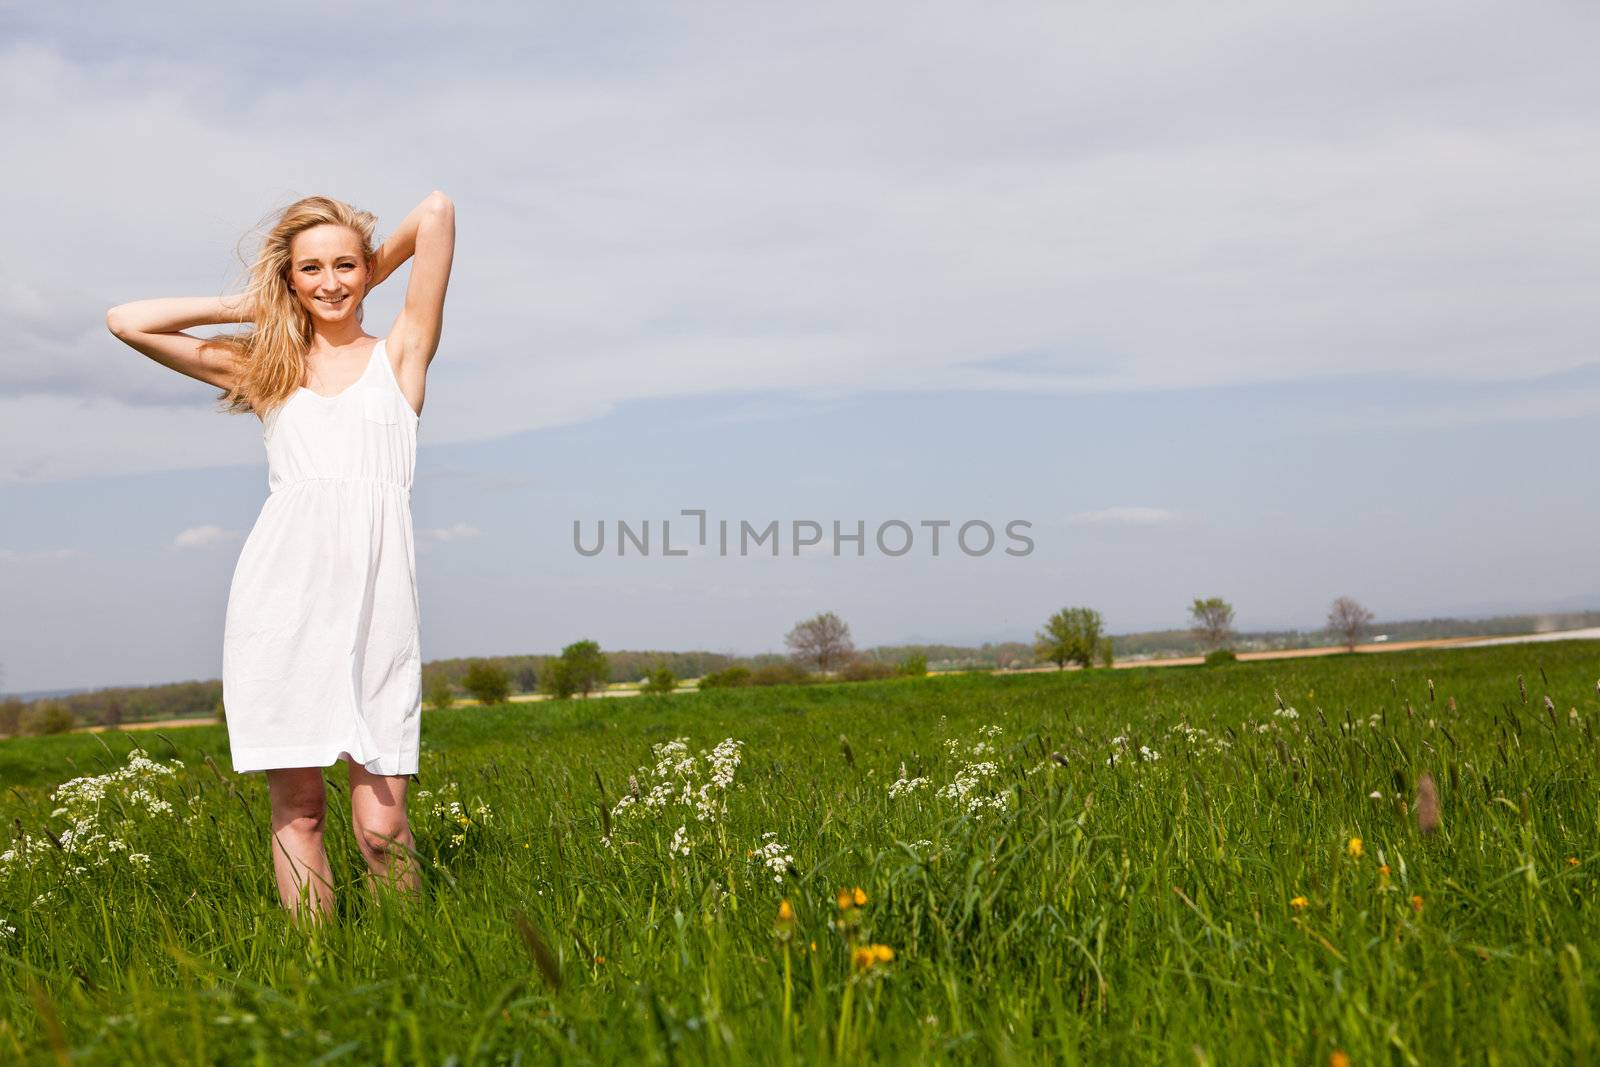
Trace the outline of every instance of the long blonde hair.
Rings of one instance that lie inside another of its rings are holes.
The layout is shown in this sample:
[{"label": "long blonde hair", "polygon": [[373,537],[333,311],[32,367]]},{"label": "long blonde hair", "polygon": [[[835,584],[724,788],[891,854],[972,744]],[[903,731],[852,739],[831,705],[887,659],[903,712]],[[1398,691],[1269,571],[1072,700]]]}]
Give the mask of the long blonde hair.
[{"label": "long blonde hair", "polygon": [[238,371],[233,387],[219,395],[227,413],[258,412],[263,416],[295,394],[305,374],[305,356],[313,336],[312,317],[290,290],[291,244],[297,235],[317,225],[332,224],[346,227],[358,235],[369,271],[373,265],[376,216],[330,197],[310,196],[294,201],[267,225],[246,286],[247,306],[253,309],[253,329],[241,333],[221,334],[207,341],[231,351]]}]

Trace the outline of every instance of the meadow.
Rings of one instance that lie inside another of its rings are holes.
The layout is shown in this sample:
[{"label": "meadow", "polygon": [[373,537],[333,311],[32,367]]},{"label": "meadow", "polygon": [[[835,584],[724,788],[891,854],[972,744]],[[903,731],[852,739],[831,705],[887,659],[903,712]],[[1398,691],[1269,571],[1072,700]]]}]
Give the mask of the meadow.
[{"label": "meadow", "polygon": [[0,746],[0,806],[9,839],[0,867],[0,1060],[131,1064],[832,1063],[1510,1064],[1589,1061],[1599,1054],[1600,954],[1594,898],[1600,884],[1599,643],[1563,643],[1156,669],[943,677],[426,712],[411,811],[426,890],[417,903],[364,892],[339,770],[330,771],[329,851],[341,884],[338,920],[318,930],[289,924],[271,883],[265,779],[230,772],[222,727],[10,740]]}]

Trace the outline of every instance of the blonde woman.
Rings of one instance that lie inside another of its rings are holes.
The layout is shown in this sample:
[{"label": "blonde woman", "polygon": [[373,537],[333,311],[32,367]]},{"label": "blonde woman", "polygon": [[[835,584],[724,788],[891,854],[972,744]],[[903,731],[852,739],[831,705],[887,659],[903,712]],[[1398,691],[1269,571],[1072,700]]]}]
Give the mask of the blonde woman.
[{"label": "blonde woman", "polygon": [[[332,877],[322,841],[326,800],[322,768],[347,760],[353,824],[374,892],[385,882],[413,895],[418,887],[405,801],[408,778],[418,771],[420,712],[420,633],[410,495],[427,370],[438,347],[454,245],[454,204],[437,190],[411,211],[381,247],[373,248],[375,216],[328,197],[310,196],[291,204],[267,228],[245,292],[230,297],[148,299],[111,308],[106,320],[111,333],[158,363],[221,389],[226,411],[254,413],[261,421],[269,464],[269,495],[241,551],[229,593],[223,645],[223,701],[234,769],[268,776],[276,883],[283,903],[296,917],[324,918],[334,911]],[[403,306],[388,334],[375,338],[362,328],[362,300],[408,258],[413,258]],[[206,324],[248,322],[252,329],[207,339],[182,331]]]}]

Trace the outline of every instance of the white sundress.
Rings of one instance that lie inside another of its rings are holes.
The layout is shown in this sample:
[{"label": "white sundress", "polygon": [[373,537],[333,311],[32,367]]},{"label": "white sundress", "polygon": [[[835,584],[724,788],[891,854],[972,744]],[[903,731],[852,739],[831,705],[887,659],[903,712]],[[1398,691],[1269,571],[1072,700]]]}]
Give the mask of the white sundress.
[{"label": "white sundress", "polygon": [[376,775],[416,774],[418,766],[421,702],[420,618],[410,500],[419,417],[402,394],[383,339],[378,340],[358,381],[331,398],[302,387],[267,416],[262,429],[268,457],[270,492],[238,558],[228,598],[223,651],[223,700],[233,765],[240,772],[293,767],[326,767],[346,756]]}]

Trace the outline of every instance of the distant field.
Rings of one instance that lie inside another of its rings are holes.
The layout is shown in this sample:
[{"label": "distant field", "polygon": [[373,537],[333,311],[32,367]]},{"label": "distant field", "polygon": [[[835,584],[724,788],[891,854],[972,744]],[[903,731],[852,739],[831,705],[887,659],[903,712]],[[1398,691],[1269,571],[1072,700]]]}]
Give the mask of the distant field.
[{"label": "distant field", "polygon": [[[331,772],[329,844],[342,884],[340,922],[313,936],[286,925],[271,887],[264,778],[229,772],[222,726],[0,741],[0,814],[14,839],[0,865],[0,1061],[116,1063],[740,1063],[885,1062],[1324,1064],[1339,1050],[1355,1064],[1581,1062],[1599,1055],[1600,743],[1600,642],[1574,642],[1266,660],[1223,667],[955,676],[426,712],[421,782],[411,801],[428,894],[414,911],[361,894],[339,772]],[[66,799],[85,821],[73,833],[50,789],[71,777],[115,772],[135,744],[173,773],[147,768]],[[1442,829],[1418,831],[1418,781],[1435,781]],[[717,770],[701,755],[729,737]],[[687,750],[651,750],[682,736]]]}]

